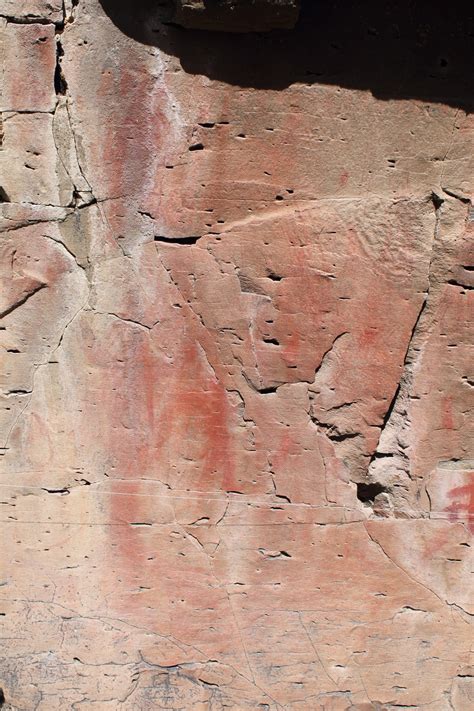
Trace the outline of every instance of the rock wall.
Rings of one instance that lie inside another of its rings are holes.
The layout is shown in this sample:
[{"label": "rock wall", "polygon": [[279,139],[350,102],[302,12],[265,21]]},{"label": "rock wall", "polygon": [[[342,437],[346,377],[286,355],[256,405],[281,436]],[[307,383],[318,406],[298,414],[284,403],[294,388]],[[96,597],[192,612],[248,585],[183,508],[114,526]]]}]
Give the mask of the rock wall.
[{"label": "rock wall", "polygon": [[2,236],[1,546],[0,607],[2,630],[0,706],[25,711],[136,709],[389,710],[404,708],[469,711],[474,697],[469,652],[473,603],[469,577],[474,509],[472,430],[473,164],[472,78],[467,14],[434,14],[431,3],[306,3],[295,31],[236,36],[183,30],[163,22],[161,2],[88,0],[0,0],[0,25],[4,64],[1,104],[0,205]]},{"label": "rock wall", "polygon": [[251,32],[268,31],[274,29],[292,29],[295,25],[299,16],[300,0],[169,0],[169,21],[190,29],[201,29],[216,31],[239,32]]}]

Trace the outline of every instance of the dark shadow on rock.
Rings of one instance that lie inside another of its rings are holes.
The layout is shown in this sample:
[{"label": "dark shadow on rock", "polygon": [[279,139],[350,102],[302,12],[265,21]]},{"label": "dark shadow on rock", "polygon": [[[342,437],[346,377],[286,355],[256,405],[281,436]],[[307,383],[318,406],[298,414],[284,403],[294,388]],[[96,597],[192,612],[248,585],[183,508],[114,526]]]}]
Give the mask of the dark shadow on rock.
[{"label": "dark shadow on rock", "polygon": [[474,109],[473,59],[474,55],[474,3],[460,3],[448,5],[426,0],[364,0],[304,0],[299,22],[295,30],[253,34],[237,34],[186,30],[166,24],[167,0],[100,0],[106,14],[121,31],[138,42],[158,47],[164,52],[178,57],[184,70],[190,74],[198,74],[237,86],[279,90],[295,82],[324,84],[369,91],[379,99],[417,99],[428,102],[440,102],[469,111]]}]

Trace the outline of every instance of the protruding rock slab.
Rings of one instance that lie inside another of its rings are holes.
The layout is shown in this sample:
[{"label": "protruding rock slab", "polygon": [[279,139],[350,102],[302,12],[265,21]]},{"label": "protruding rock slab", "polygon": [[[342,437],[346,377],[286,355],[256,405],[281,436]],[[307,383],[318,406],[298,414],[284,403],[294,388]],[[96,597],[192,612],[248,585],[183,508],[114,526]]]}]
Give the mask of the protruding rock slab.
[{"label": "protruding rock slab", "polygon": [[28,2],[21,0],[0,0],[0,17],[4,17],[14,21],[18,21],[24,23],[34,22],[38,20],[47,20],[53,23],[60,23],[63,18],[63,5],[62,0],[28,0]]},{"label": "protruding rock slab", "polygon": [[176,6],[173,21],[189,29],[199,29],[229,32],[255,32],[268,31],[274,29],[290,29],[294,27],[298,19],[300,7],[300,0],[176,0]]}]

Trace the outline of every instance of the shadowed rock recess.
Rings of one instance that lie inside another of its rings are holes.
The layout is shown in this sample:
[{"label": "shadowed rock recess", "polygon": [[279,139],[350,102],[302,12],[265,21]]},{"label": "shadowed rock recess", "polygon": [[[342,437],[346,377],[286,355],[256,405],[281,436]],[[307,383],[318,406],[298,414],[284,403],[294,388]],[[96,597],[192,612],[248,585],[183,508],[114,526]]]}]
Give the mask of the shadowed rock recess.
[{"label": "shadowed rock recess", "polygon": [[298,19],[300,0],[176,0],[176,2],[170,2],[171,12],[171,21],[189,29],[202,29],[232,32],[249,32],[268,31],[274,29],[292,29]]},{"label": "shadowed rock recess", "polygon": [[0,104],[1,436],[0,707],[9,711],[221,710],[248,711],[395,711],[400,708],[469,711],[473,708],[471,545],[474,528],[473,329],[474,273],[472,7],[405,1],[187,0],[0,0],[2,63]]}]

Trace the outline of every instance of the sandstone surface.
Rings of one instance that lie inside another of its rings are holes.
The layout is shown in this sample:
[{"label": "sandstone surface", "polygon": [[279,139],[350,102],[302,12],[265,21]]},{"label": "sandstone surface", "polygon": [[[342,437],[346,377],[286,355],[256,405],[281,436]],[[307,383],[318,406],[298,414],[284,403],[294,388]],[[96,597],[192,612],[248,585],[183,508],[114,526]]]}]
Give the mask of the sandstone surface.
[{"label": "sandstone surface", "polygon": [[473,372],[473,177],[474,119],[463,59],[467,28],[456,18],[426,18],[418,4],[409,17],[374,1],[342,19],[338,2],[304,11],[295,31],[252,36],[194,32],[163,23],[159,3],[82,0],[18,2],[0,0],[2,58],[0,175],[1,283],[1,390],[0,701],[4,709],[27,711],[190,710],[395,711],[400,708],[469,711],[474,703],[472,644],[472,533],[474,529]]}]

